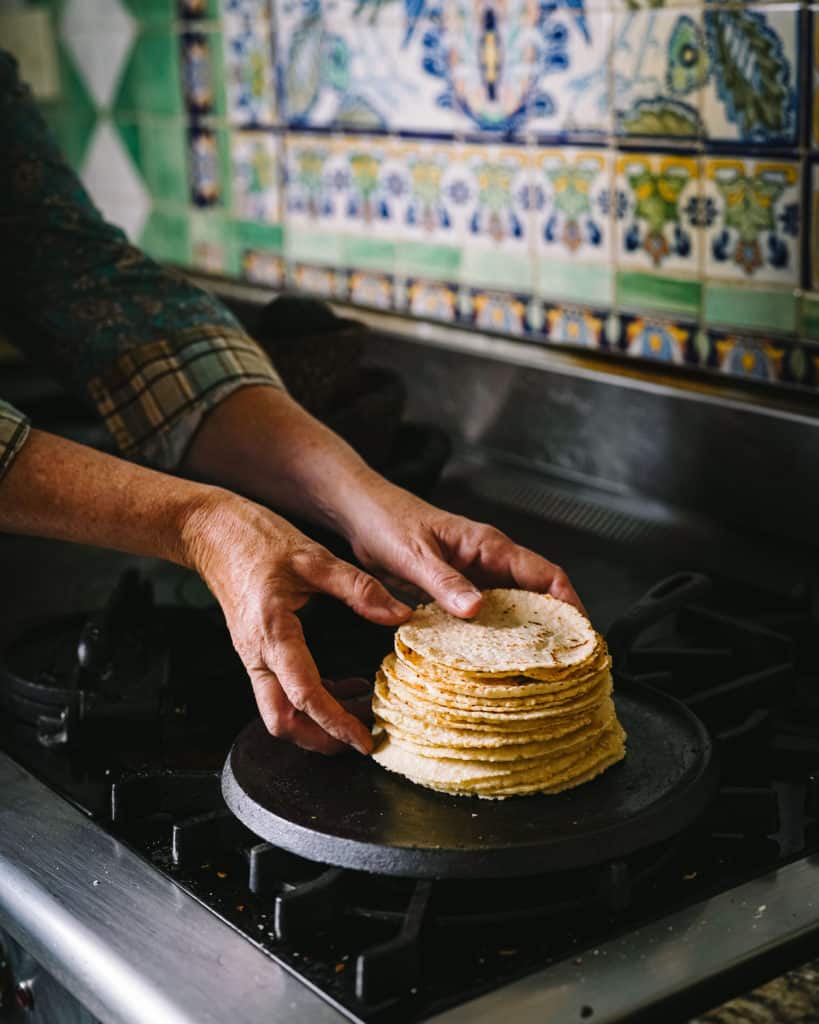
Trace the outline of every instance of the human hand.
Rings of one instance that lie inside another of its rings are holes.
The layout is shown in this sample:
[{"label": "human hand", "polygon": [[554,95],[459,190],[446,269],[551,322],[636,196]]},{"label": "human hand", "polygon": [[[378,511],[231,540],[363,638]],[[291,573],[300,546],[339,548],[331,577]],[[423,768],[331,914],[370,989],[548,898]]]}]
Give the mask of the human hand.
[{"label": "human hand", "polygon": [[296,611],[305,605],[312,593],[323,592],[336,597],[370,622],[394,626],[407,619],[411,610],[391,596],[378,580],[331,554],[280,517],[258,505],[216,488],[212,495],[189,518],[184,531],[191,565],[198,571],[222,607],[234,646],[248,673],[262,719],[271,735],[290,740],[302,747],[328,754],[340,752],[350,745],[365,754],[373,748],[369,729],[351,713],[360,706],[361,684],[359,680],[323,681],[309,652]]},{"label": "human hand", "polygon": [[357,558],[371,571],[389,580],[408,582],[426,592],[451,613],[464,619],[476,615],[481,603],[480,587],[514,587],[550,594],[573,605],[585,613],[582,603],[562,568],[530,550],[518,545],[496,528],[439,509],[401,489],[383,481],[371,488],[348,521],[346,532]]}]

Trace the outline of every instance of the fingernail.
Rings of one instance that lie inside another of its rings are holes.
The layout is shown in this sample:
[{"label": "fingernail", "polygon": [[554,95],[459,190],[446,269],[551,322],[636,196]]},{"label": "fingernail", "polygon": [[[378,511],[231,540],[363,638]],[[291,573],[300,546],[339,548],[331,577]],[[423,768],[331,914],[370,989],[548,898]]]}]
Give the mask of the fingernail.
[{"label": "fingernail", "polygon": [[453,602],[457,608],[464,611],[472,607],[477,599],[480,595],[477,591],[464,591],[454,595]]}]

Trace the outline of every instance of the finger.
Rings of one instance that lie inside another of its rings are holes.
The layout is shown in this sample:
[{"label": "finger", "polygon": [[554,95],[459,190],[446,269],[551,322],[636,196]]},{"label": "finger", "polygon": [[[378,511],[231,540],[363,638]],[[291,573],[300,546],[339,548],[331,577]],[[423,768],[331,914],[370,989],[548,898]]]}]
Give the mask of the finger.
[{"label": "finger", "polygon": [[384,586],[371,575],[341,560],[329,556],[316,560],[302,571],[305,580],[321,591],[335,596],[364,618],[379,625],[396,625],[406,620],[411,613],[411,608],[391,596]]},{"label": "finger", "polygon": [[266,665],[275,675],[282,689],[295,709],[302,712],[315,722],[326,732],[338,740],[351,745],[364,754],[368,754],[373,746],[370,734],[359,721],[345,711],[323,686],[318,671],[305,643],[301,625],[295,615],[288,612],[275,615],[269,623],[264,652]]},{"label": "finger", "polygon": [[525,548],[512,545],[513,549],[510,561],[510,568],[515,584],[524,589],[548,593],[572,605],[584,614],[588,614],[564,570],[559,566]]},{"label": "finger", "polygon": [[268,732],[275,737],[290,741],[305,749],[326,754],[336,754],[349,749],[348,745],[330,736],[319,726],[305,715],[296,711],[282,690],[274,674],[263,670],[256,670],[250,676],[255,698],[261,717]]},{"label": "finger", "polygon": [[367,695],[342,701],[346,710],[368,726],[372,724],[373,719],[372,702],[371,696]]},{"label": "finger", "polygon": [[359,697],[372,691],[372,682],[365,679],[356,677],[339,680],[333,680],[322,678],[322,682],[326,689],[337,699],[341,701],[351,698]]},{"label": "finger", "polygon": [[463,575],[455,568],[438,556],[431,552],[421,557],[418,563],[408,568],[408,574],[413,582],[419,585],[450,613],[462,618],[471,618],[478,612],[482,598],[481,592]]}]

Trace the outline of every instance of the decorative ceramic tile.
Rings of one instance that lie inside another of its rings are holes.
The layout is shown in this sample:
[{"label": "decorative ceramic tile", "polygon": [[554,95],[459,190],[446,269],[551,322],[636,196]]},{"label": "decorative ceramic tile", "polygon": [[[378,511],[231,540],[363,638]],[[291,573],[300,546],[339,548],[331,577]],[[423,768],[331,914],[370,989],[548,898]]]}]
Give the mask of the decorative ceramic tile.
[{"label": "decorative ceramic tile", "polygon": [[67,0],[62,16],[60,28],[62,38],[81,72],[98,107],[107,108],[113,104],[115,92],[136,34],[135,20],[119,0]]},{"label": "decorative ceramic tile", "polygon": [[[220,0],[176,0],[178,9],[178,15],[180,19],[185,20],[212,19],[218,18],[220,11]],[[144,3],[144,0],[137,0],[137,2]]]},{"label": "decorative ceramic tile", "polygon": [[610,304],[613,300],[613,245],[612,156],[605,150],[560,148],[538,151],[535,161],[536,175],[529,199],[535,212],[537,279],[536,286],[540,294],[562,301]]},{"label": "decorative ceramic tile", "polygon": [[726,157],[708,159],[706,163],[705,188],[701,206],[701,214],[707,233],[705,273],[709,279],[714,279],[797,286],[800,282],[800,168],[798,162],[786,160],[760,160]]},{"label": "decorative ceramic tile", "polygon": [[123,142],[109,120],[100,121],[91,141],[81,173],[83,183],[97,206],[106,218],[123,229],[132,241],[138,242],[150,210],[151,201],[145,184],[124,147]]},{"label": "decorative ceramic tile", "polygon": [[198,206],[211,206],[221,202],[223,185],[222,181],[218,140],[216,132],[209,128],[196,126],[191,129],[189,139],[189,175],[192,201]]},{"label": "decorative ceramic tile", "polygon": [[243,0],[223,0],[223,16],[222,23],[228,120],[234,125],[253,126],[270,126],[276,123],[273,30],[268,16],[266,3]]},{"label": "decorative ceramic tile", "polygon": [[475,289],[471,291],[468,316],[461,314],[461,318],[480,330],[506,334],[521,335],[529,333],[528,315],[530,302],[530,296],[512,293]]},{"label": "decorative ceramic tile", "polygon": [[707,45],[707,63],[704,69],[706,86],[702,111],[707,136],[710,140],[775,145],[793,145],[797,141],[799,72],[799,7],[785,4],[767,7],[751,7],[744,5],[737,7],[708,6],[703,13]]},{"label": "decorative ceramic tile", "polygon": [[631,269],[644,269],[671,275],[697,275],[700,267],[701,227],[710,214],[702,208],[700,170],[697,158],[676,155],[633,153],[618,156],[614,195],[610,199],[614,205],[617,228],[617,258],[620,266]]},{"label": "decorative ceramic tile", "polygon": [[249,282],[272,288],[278,288],[283,285],[285,277],[285,270],[284,261],[280,255],[263,250],[247,249],[241,253],[241,268],[242,276]]},{"label": "decorative ceramic tile", "polygon": [[606,347],[606,316],[605,312],[566,305],[549,305],[546,309],[543,332],[548,341],[557,344],[567,344],[585,348],[597,349]]},{"label": "decorative ceramic tile", "polygon": [[234,213],[240,219],[269,223],[280,223],[281,211],[279,181],[279,139],[270,132],[244,131],[231,133],[231,157]]},{"label": "decorative ceramic tile", "polygon": [[114,112],[157,115],[162,116],[180,116],[183,112],[179,42],[174,33],[163,28],[142,29],[135,42],[121,77],[114,103]]},{"label": "decorative ceramic tile", "polygon": [[679,365],[692,361],[689,354],[696,331],[695,325],[637,316],[624,316],[621,320],[621,329],[619,345],[626,354],[635,357],[655,360]]},{"label": "decorative ceramic tile", "polygon": [[716,365],[721,372],[732,375],[769,381],[777,381],[783,379],[787,346],[772,341],[711,332],[711,336],[716,358]]},{"label": "decorative ceramic tile", "polygon": [[345,298],[347,294],[347,274],[332,268],[297,264],[289,267],[289,276],[293,285],[300,290],[328,298]]},{"label": "decorative ceramic tile", "polygon": [[211,33],[197,32],[185,32],[180,37],[182,81],[184,101],[189,112],[194,115],[204,115],[213,113],[221,108],[217,91],[217,71],[215,65],[215,42],[218,47],[218,38]]},{"label": "decorative ceramic tile", "polygon": [[354,271],[349,274],[349,295],[350,301],[366,306],[382,309],[390,309],[393,299],[393,282],[390,275],[367,273],[359,271]]},{"label": "decorative ceramic tile", "polygon": [[402,240],[453,245],[461,244],[472,197],[470,190],[471,182],[462,147],[450,142],[394,141],[389,142],[384,149],[384,160],[381,170],[381,192],[391,224],[391,235]]},{"label": "decorative ceramic tile", "polygon": [[291,134],[286,138],[285,175],[286,203],[286,214],[288,221],[296,227],[316,227],[322,222],[329,226],[336,220],[339,203],[339,181],[333,181],[333,145],[329,138],[322,136],[299,135]]},{"label": "decorative ceramic tile", "polygon": [[412,315],[427,319],[432,319],[452,322],[457,319],[458,311],[458,290],[457,285],[419,279],[411,279],[406,283],[407,311]]},{"label": "decorative ceramic tile", "polygon": [[697,139],[702,135],[701,103],[703,86],[708,76],[708,55],[701,9],[683,11],[652,7],[648,9],[624,11],[616,15],[612,53],[613,99],[617,132],[632,136]]},{"label": "decorative ceramic tile", "polygon": [[530,292],[533,288],[533,259],[535,251],[534,220],[531,197],[537,183],[533,163],[526,148],[475,145],[465,148],[464,169],[469,198],[460,277],[464,283],[514,289]]},{"label": "decorative ceramic tile", "polygon": [[[484,132],[501,133],[531,131],[548,132],[570,127],[604,131],[608,124],[606,56],[609,43],[610,17],[604,14],[587,17],[582,0],[569,4],[535,4],[522,0],[499,4],[476,5],[468,0],[452,0],[430,16],[423,35],[425,71],[441,80],[441,91],[438,102],[456,111],[462,124]],[[589,75],[583,70],[591,67],[600,72]]]}]

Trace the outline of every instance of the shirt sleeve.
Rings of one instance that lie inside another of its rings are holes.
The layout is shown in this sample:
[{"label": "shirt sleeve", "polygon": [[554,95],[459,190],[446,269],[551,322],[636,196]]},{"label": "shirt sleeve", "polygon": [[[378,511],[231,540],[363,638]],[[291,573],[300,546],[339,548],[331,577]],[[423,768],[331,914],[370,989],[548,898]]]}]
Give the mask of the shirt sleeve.
[{"label": "shirt sleeve", "polygon": [[0,481],[2,479],[15,456],[27,439],[30,427],[28,420],[23,414],[7,403],[0,399]]},{"label": "shirt sleeve", "polygon": [[205,413],[237,389],[249,385],[283,386],[269,359],[221,303],[177,273],[158,265],[129,243],[124,233],[104,220],[61,155],[27,89],[19,80],[15,60],[0,50],[0,320],[0,331],[32,361],[97,408],[123,454],[166,470],[176,468]]}]

